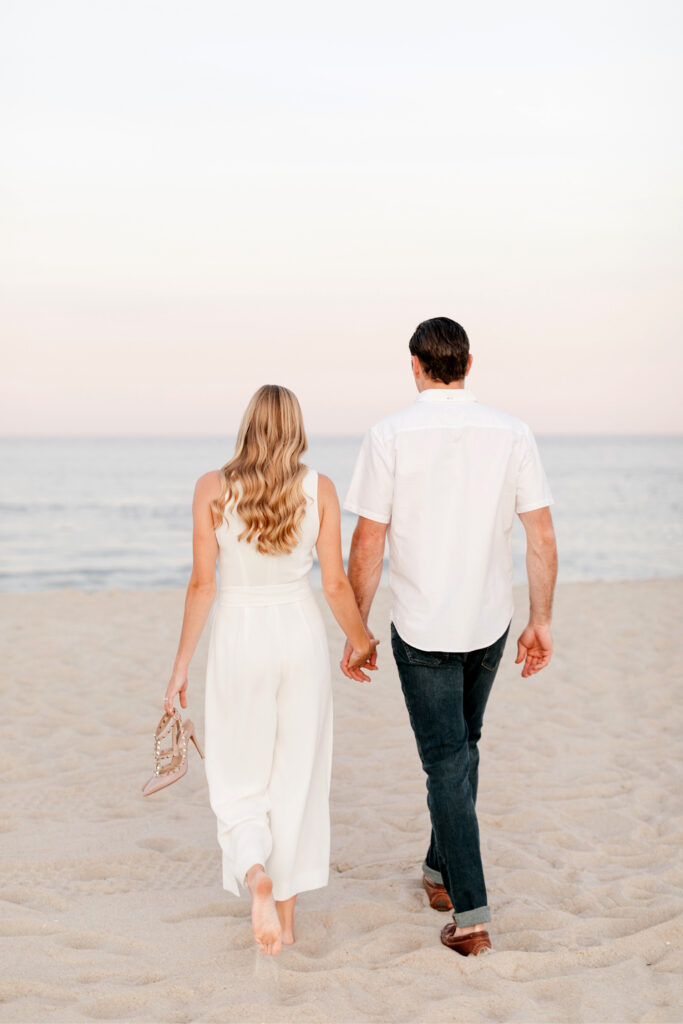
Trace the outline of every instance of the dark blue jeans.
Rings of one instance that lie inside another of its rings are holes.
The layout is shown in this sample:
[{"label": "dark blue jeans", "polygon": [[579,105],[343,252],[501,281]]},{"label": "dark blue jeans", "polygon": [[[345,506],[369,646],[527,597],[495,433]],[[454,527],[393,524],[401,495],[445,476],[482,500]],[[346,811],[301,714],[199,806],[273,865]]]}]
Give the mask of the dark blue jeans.
[{"label": "dark blue jeans", "polygon": [[423,868],[428,879],[445,885],[453,904],[456,924],[463,927],[489,921],[491,917],[488,905],[480,849],[479,832],[475,806],[478,786],[479,742],[485,709],[510,628],[487,648],[465,653],[423,651],[404,642],[392,622],[391,631],[392,647],[421,762],[427,777],[427,799],[432,825],[431,841]]}]

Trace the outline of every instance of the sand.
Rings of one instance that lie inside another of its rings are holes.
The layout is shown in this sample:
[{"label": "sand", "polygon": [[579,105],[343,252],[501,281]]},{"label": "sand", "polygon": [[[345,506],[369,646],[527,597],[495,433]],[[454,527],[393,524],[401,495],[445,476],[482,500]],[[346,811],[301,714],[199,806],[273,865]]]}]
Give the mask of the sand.
[{"label": "sand", "polygon": [[[495,952],[466,960],[439,945],[439,929],[449,918],[430,909],[420,886],[420,866],[429,832],[424,783],[390,651],[388,594],[381,591],[371,621],[381,639],[381,670],[370,685],[352,684],[335,669],[335,754],[332,799],[333,838],[330,885],[299,900],[296,944],[276,959],[261,957],[252,942],[248,904],[222,891],[219,852],[202,763],[192,747],[188,775],[175,786],[144,800],[139,788],[152,770],[152,738],[178,637],[184,594],[178,591],[84,592],[69,590],[0,597],[3,678],[0,921],[0,1019],[10,1021],[391,1021],[411,1022],[544,1021],[678,1021],[683,1020],[680,754],[681,580],[614,584],[569,584],[558,587],[555,628],[557,652],[549,670],[524,681],[514,663],[515,642],[509,640],[485,721],[478,804]],[[203,684],[208,628],[190,670],[189,711],[203,736]],[[338,631],[325,608],[335,667],[342,647]],[[523,626],[525,593],[517,590],[514,638]]]}]

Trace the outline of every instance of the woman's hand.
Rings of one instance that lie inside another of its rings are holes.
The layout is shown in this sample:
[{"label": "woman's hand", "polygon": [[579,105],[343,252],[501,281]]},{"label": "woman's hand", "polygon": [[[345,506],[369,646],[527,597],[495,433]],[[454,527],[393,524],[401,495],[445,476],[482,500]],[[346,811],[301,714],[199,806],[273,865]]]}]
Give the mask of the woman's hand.
[{"label": "woman's hand", "polygon": [[187,697],[186,693],[188,684],[187,670],[182,671],[175,671],[172,676],[167,688],[164,700],[164,707],[166,712],[172,713],[173,709],[175,696],[179,695],[180,704],[182,708],[187,708]]},{"label": "woman's hand", "polygon": [[376,668],[376,659],[373,659],[372,657],[378,645],[379,641],[373,638],[369,637],[367,643],[360,649],[352,648],[352,652],[348,663],[350,667],[354,668],[364,666],[369,663],[368,667]]},{"label": "woman's hand", "polygon": [[379,642],[372,635],[368,634],[367,643],[361,648],[355,648],[347,641],[342,660],[340,666],[345,675],[357,681],[370,681],[369,676],[365,675],[362,668],[372,671],[377,671],[377,658],[376,649]]}]

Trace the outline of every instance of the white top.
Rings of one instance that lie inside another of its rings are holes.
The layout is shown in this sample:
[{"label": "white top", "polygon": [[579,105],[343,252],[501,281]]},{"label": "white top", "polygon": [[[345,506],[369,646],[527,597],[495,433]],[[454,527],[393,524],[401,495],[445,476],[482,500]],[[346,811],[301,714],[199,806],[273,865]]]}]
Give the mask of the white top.
[{"label": "white top", "polygon": [[289,553],[275,555],[258,552],[255,542],[237,539],[246,525],[240,516],[229,507],[225,508],[224,517],[215,532],[219,546],[218,563],[222,590],[236,588],[272,587],[307,581],[313,562],[313,549],[317,541],[320,526],[317,497],[318,473],[310,467],[302,480],[307,506],[301,526],[300,542]]},{"label": "white top", "polygon": [[513,613],[511,531],[515,514],[551,505],[553,501],[532,432],[524,422],[479,403],[469,389],[431,389],[422,391],[412,405],[378,422],[365,436],[343,508],[374,521],[389,524],[392,619],[401,637],[410,645],[429,651],[467,652],[491,645],[505,630]]}]

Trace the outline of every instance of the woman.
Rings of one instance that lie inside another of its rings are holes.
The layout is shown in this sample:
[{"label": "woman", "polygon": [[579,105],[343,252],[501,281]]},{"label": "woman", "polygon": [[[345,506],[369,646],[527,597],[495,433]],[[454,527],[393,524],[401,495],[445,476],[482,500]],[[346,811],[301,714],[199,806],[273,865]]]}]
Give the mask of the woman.
[{"label": "woman", "polygon": [[271,385],[260,388],[250,401],[240,427],[234,457],[222,468],[198,479],[193,502],[193,565],[178,651],[164,706],[170,712],[177,693],[183,708],[187,706],[188,667],[216,594],[215,565],[218,556],[221,584],[210,636],[205,695],[206,769],[211,806],[217,818],[224,888],[239,896],[238,883],[245,883],[252,895],[252,929],[261,952],[276,955],[292,941],[296,893],[327,885],[329,870],[329,792],[332,745],[332,712],[329,655],[324,624],[308,578],[316,546],[325,598],[353,648],[351,666],[374,668],[376,643],[366,631],[342,564],[339,504],[333,482],[300,462],[307,445],[300,407],[295,395],[284,387]]}]

